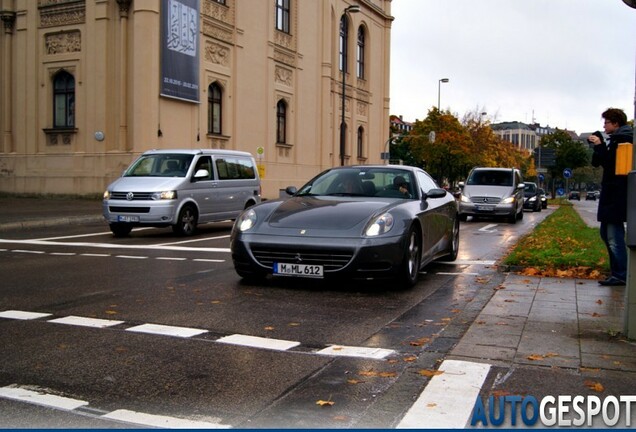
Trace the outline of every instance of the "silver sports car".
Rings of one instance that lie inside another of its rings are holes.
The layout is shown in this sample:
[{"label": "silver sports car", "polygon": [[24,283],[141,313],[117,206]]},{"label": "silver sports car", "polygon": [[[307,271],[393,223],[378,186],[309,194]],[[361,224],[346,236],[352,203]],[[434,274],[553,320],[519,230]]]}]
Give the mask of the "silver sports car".
[{"label": "silver sports car", "polygon": [[338,276],[359,279],[394,278],[402,287],[416,284],[420,268],[437,259],[454,261],[458,255],[459,239],[458,205],[452,195],[441,189],[427,173],[420,168],[397,165],[365,165],[331,168],[319,174],[298,190],[290,186],[286,190],[290,197],[282,200],[266,201],[245,210],[235,222],[231,236],[232,259],[237,273],[245,279],[259,279],[268,275],[304,278],[330,278]]}]

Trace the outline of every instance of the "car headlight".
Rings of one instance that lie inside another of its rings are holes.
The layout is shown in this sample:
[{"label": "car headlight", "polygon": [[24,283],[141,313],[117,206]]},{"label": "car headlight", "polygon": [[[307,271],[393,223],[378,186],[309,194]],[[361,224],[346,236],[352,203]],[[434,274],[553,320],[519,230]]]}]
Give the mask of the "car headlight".
[{"label": "car headlight", "polygon": [[376,236],[384,234],[390,231],[394,225],[394,221],[393,216],[389,213],[384,213],[373,220],[366,228],[365,233],[368,236]]},{"label": "car headlight", "polygon": [[236,221],[235,226],[239,231],[243,232],[248,230],[252,228],[256,223],[257,219],[256,212],[252,209],[248,209],[240,215]]},{"label": "car headlight", "polygon": [[177,191],[171,190],[173,191],[168,191],[156,192],[151,195],[151,199],[154,200],[168,200],[177,199]]},{"label": "car headlight", "polygon": [[107,190],[103,193],[103,200],[109,200],[111,196],[111,192]]},{"label": "car headlight", "polygon": [[501,201],[503,204],[507,204],[514,203],[515,201],[515,197],[513,196],[506,198]]},{"label": "car headlight", "polygon": [[460,197],[461,202],[471,202],[469,197],[466,196],[462,194]]},{"label": "car headlight", "polygon": [[535,202],[536,201],[536,197],[533,197],[529,198],[530,203],[531,202]]}]

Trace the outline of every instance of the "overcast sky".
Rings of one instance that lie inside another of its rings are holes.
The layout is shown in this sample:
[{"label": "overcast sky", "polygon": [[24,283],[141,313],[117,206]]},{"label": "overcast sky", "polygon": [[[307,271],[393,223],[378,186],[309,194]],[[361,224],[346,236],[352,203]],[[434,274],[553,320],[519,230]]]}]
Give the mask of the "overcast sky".
[{"label": "overcast sky", "polygon": [[[537,122],[544,126],[564,128],[581,133],[602,129],[601,113],[610,106],[624,109],[629,119],[634,118],[634,105],[636,66],[636,10],[629,7],[621,0],[392,0],[391,63],[390,113],[403,116],[405,121],[423,120],[431,107],[437,106],[439,88],[441,110],[449,109],[461,119],[468,112],[487,112],[487,119],[493,123],[506,121]],[[449,83],[439,83],[440,78],[449,78]]]}]

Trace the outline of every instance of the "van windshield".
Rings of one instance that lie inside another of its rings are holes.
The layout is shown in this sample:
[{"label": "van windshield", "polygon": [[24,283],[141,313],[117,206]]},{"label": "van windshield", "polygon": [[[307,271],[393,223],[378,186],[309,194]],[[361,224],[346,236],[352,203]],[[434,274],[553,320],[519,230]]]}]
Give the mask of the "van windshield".
[{"label": "van windshield", "polygon": [[180,154],[152,154],[142,156],[134,162],[132,166],[125,172],[124,177],[185,177],[193,159],[194,155]]},{"label": "van windshield", "polygon": [[480,170],[473,172],[467,181],[467,185],[474,185],[507,186],[512,186],[513,184],[512,171],[496,171]]}]

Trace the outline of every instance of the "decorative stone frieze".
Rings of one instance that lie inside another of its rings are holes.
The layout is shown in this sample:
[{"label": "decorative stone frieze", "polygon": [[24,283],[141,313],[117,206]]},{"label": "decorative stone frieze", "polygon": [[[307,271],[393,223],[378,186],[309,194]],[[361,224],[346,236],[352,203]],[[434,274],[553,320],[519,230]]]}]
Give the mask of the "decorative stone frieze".
[{"label": "decorative stone frieze", "polygon": [[201,13],[202,15],[222,22],[229,25],[234,26],[234,9],[230,4],[234,0],[228,0],[226,5],[221,4],[213,0],[204,0],[201,4]]},{"label": "decorative stone frieze", "polygon": [[204,35],[224,42],[232,44],[233,42],[233,34],[232,30],[223,28],[219,26],[214,23],[204,20],[203,22],[202,31]]},{"label": "decorative stone frieze", "polygon": [[293,73],[291,70],[277,66],[275,68],[275,82],[282,84],[289,87],[293,87]]},{"label": "decorative stone frieze", "polygon": [[11,34],[13,31],[15,24],[16,16],[15,12],[4,11],[0,11],[0,19],[2,20],[4,28],[6,34]]},{"label": "decorative stone frieze", "polygon": [[295,57],[294,55],[275,48],[274,51],[273,56],[275,61],[285,64],[292,67],[296,67]]},{"label": "decorative stone frieze", "polygon": [[85,22],[85,17],[86,13],[85,6],[85,0],[39,0],[40,27],[49,27],[74,24],[80,24]]},{"label": "decorative stone frieze", "polygon": [[81,52],[81,33],[78,31],[72,31],[70,32],[54,33],[45,35],[45,43],[46,53],[50,55],[68,53],[77,52]]},{"label": "decorative stone frieze", "polygon": [[214,42],[206,41],[205,46],[204,56],[205,60],[223,66],[228,67],[230,58],[230,49],[219,44]]}]

